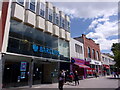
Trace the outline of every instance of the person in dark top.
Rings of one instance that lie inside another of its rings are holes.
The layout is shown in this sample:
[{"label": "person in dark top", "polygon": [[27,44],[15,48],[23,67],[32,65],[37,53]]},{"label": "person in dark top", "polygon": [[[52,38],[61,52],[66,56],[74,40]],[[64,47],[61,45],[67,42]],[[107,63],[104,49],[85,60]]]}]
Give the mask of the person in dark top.
[{"label": "person in dark top", "polygon": [[64,80],[65,82],[65,76],[63,71],[60,71],[60,73],[58,77],[59,83],[59,90],[63,90]]},{"label": "person in dark top", "polygon": [[77,71],[75,71],[74,74],[75,85],[77,85],[78,84],[79,86],[79,76]]}]

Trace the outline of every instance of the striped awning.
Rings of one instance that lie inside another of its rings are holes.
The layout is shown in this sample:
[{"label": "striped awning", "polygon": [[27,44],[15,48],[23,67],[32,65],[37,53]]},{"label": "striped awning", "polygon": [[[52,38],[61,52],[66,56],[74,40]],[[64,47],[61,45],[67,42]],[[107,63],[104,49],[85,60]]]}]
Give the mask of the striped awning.
[{"label": "striped awning", "polygon": [[91,68],[88,66],[83,64],[75,63],[73,63],[81,68]]}]

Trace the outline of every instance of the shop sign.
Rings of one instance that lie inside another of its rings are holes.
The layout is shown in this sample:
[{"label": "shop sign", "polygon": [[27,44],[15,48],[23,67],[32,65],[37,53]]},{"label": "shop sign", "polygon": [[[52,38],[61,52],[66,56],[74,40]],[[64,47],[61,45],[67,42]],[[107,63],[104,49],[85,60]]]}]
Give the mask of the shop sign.
[{"label": "shop sign", "polygon": [[78,63],[85,64],[85,61],[81,59],[75,58],[72,57],[71,63],[72,62]]},{"label": "shop sign", "polygon": [[56,55],[60,55],[59,52],[59,51],[51,49],[51,48],[44,47],[42,46],[38,46],[34,44],[32,46],[34,52],[46,53],[49,54]]},{"label": "shop sign", "polygon": [[21,72],[21,79],[24,79],[25,77],[25,72]]},{"label": "shop sign", "polygon": [[75,63],[75,60],[73,59],[70,61],[73,63]]},{"label": "shop sign", "polygon": [[97,62],[94,63],[97,65],[99,65],[99,63]]},{"label": "shop sign", "polygon": [[98,65],[102,65],[100,61],[92,60],[91,60],[90,64]]},{"label": "shop sign", "polygon": [[26,71],[26,68],[27,62],[21,62],[20,72],[21,71]]}]

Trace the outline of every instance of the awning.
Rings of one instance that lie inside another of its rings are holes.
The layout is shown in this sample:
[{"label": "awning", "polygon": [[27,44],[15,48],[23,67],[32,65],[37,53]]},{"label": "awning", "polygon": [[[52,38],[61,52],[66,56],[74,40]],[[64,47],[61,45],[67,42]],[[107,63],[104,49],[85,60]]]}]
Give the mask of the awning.
[{"label": "awning", "polygon": [[75,63],[74,64],[82,68],[90,68],[90,67],[83,64]]},{"label": "awning", "polygon": [[111,68],[110,67],[109,65],[104,65],[106,64],[102,65],[107,69]]}]

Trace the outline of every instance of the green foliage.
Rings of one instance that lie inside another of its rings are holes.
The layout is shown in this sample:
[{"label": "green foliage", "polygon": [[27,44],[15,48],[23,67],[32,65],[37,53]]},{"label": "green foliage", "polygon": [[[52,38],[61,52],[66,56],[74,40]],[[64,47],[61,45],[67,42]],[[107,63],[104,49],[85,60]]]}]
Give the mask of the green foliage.
[{"label": "green foliage", "polygon": [[120,67],[120,43],[115,43],[112,45],[112,49],[111,49],[114,55],[114,59],[116,62],[116,66]]}]

